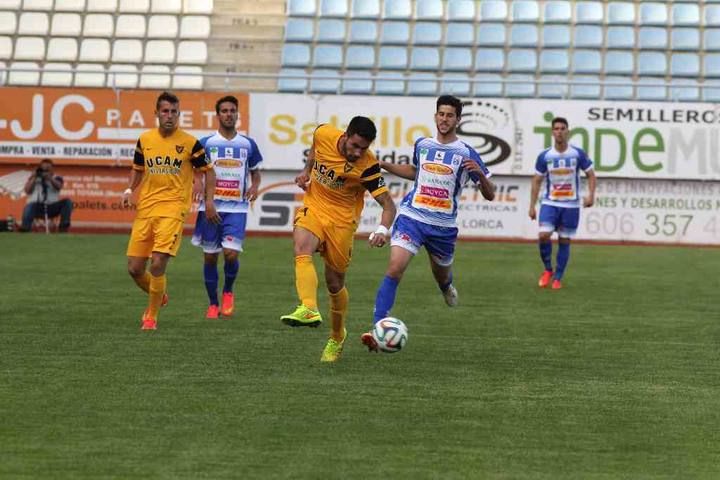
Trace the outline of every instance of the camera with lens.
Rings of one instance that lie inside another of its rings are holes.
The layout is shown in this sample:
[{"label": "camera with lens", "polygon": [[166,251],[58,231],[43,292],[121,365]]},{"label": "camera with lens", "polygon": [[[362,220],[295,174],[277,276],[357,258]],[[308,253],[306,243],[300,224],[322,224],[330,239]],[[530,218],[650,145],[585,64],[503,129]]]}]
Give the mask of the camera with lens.
[{"label": "camera with lens", "polygon": [[36,170],[36,175],[39,176],[43,176],[45,171],[44,170],[42,167],[38,167]]}]

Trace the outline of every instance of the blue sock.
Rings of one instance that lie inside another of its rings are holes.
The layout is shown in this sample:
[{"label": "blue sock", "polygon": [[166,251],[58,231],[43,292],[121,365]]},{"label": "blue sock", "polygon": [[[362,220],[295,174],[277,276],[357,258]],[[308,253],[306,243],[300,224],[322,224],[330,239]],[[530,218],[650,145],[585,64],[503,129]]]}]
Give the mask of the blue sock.
[{"label": "blue sock", "polygon": [[224,265],[224,275],[225,275],[223,291],[224,293],[233,292],[233,285],[238,273],[239,267],[239,260],[235,259],[234,261],[230,262],[226,261]]},{"label": "blue sock", "polygon": [[399,284],[399,280],[390,277],[386,275],[383,280],[377,292],[374,311],[374,323],[388,316],[394,304],[397,290]]},{"label": "blue sock", "polygon": [[554,274],[554,278],[559,280],[562,279],[565,269],[569,260],[570,254],[570,243],[559,243],[556,259],[557,268]]},{"label": "blue sock", "polygon": [[217,289],[218,289],[218,274],[217,265],[211,264],[204,264],[204,277],[205,285],[210,302],[211,305],[219,305]]},{"label": "blue sock", "polygon": [[450,273],[449,279],[446,283],[440,284],[438,285],[440,289],[443,293],[447,290],[452,283],[453,279],[453,276],[451,271]]},{"label": "blue sock", "polygon": [[540,240],[539,244],[540,255],[546,271],[552,271],[552,241],[545,242],[541,241]]}]

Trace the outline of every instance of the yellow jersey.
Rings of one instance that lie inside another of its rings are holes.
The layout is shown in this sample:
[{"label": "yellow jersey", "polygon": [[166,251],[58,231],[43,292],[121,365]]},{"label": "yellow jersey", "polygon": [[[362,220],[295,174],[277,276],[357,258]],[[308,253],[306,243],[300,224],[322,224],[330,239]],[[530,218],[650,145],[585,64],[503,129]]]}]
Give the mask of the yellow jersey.
[{"label": "yellow jersey", "polygon": [[380,166],[374,154],[369,150],[355,162],[348,162],[338,149],[338,141],[344,132],[328,124],[322,124],[315,130],[313,140],[315,162],[310,175],[310,183],[304,198],[304,205],[335,223],[342,224],[354,224],[359,220],[364,204],[364,194],[367,190],[374,197],[388,191],[381,173]]},{"label": "yellow jersey", "polygon": [[185,131],[178,129],[167,137],[163,137],[157,128],[143,132],[137,141],[132,169],[144,172],[137,204],[137,218],[160,217],[169,217],[184,220],[190,210],[193,179],[193,169],[204,171],[212,168],[199,141]]}]

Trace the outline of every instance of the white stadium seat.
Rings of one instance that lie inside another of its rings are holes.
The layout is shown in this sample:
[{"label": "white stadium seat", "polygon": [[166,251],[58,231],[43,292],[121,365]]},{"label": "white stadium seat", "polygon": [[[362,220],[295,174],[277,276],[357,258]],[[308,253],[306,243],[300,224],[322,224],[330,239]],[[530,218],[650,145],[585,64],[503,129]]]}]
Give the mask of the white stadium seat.
[{"label": "white stadium seat", "polygon": [[15,50],[14,59],[19,60],[44,60],[46,51],[45,39],[41,37],[17,37],[15,43]]},{"label": "white stadium seat", "polygon": [[[10,64],[10,72],[8,76],[8,84],[13,85],[25,85],[30,86],[39,84],[40,74],[39,65],[34,62],[14,62]],[[22,69],[26,69],[30,70],[33,69],[36,71],[19,71]]]},{"label": "white stadium seat", "polygon": [[51,11],[53,8],[53,0],[23,0],[23,4],[22,9],[26,11],[31,10]]},{"label": "white stadium seat", "polygon": [[180,14],[182,11],[182,0],[152,0],[151,9],[151,13],[163,13]]},{"label": "white stadium seat", "polygon": [[175,45],[173,41],[167,40],[148,40],[145,46],[145,63],[156,64],[172,64],[175,60]]},{"label": "white stadium seat", "polygon": [[33,12],[25,12],[20,14],[17,33],[20,35],[47,35],[49,28],[49,19],[47,13]]},{"label": "white stadium seat", "polygon": [[412,95],[433,96],[437,94],[438,84],[437,76],[433,73],[414,73],[408,82],[408,95]]},{"label": "white stadium seat", "polygon": [[177,48],[177,63],[182,64],[206,64],[208,55],[207,49],[207,45],[205,42],[197,41],[180,41]]},{"label": "white stadium seat", "polygon": [[13,46],[12,38],[7,36],[0,36],[0,59],[6,59],[8,60],[12,58]]},{"label": "white stadium seat", "polygon": [[56,0],[54,8],[55,11],[60,11],[81,12],[85,10],[86,2],[85,0]]},{"label": "white stadium seat", "polygon": [[198,66],[179,66],[175,68],[172,86],[173,89],[201,89],[203,85],[202,68]]},{"label": "white stadium seat", "polygon": [[105,86],[106,78],[104,66],[97,64],[77,64],[74,83],[75,87],[101,87]]},{"label": "white stadium seat", "polygon": [[17,27],[17,20],[15,12],[5,11],[0,11],[0,35],[12,35],[16,33]]},{"label": "white stadium seat", "polygon": [[462,22],[472,22],[475,18],[475,2],[472,0],[450,0],[447,5],[447,17],[449,22],[455,21]]},{"label": "white stadium seat", "polygon": [[22,5],[22,0],[0,0],[0,7],[1,9],[10,10],[20,10]]},{"label": "white stadium seat", "polygon": [[373,83],[372,79],[370,77],[370,73],[366,71],[349,71],[345,73],[342,84],[342,92],[345,94],[355,94],[368,95],[372,93]]},{"label": "white stadium seat", "polygon": [[135,64],[142,61],[143,53],[143,45],[142,41],[135,39],[120,39],[113,42],[111,62],[116,63],[128,63]]},{"label": "white stadium seat", "polygon": [[56,36],[66,36],[79,37],[82,30],[82,19],[79,14],[71,13],[54,13],[51,24],[51,35]]},{"label": "white stadium seat", "polygon": [[192,16],[188,15],[181,18],[180,35],[181,38],[198,39],[207,39],[210,35],[210,18],[207,16]]},{"label": "white stadium seat", "polygon": [[324,75],[329,77],[333,76],[337,77],[338,72],[334,70],[317,69],[312,72],[312,76],[310,80],[309,91],[312,93],[317,93],[334,94],[339,92],[340,88],[340,78],[322,78]]},{"label": "white stadium seat", "polygon": [[118,0],[88,0],[87,7],[87,12],[115,12],[117,9]]},{"label": "white stadium seat", "polygon": [[144,65],[141,70],[140,84],[140,88],[157,89],[163,89],[170,88],[171,82],[170,70],[168,66],[162,65]]},{"label": "white stadium seat", "polygon": [[7,78],[7,70],[5,70],[6,65],[5,62],[0,61],[0,86],[2,86],[6,84]]},{"label": "white stadium seat", "polygon": [[79,60],[83,62],[107,62],[110,57],[110,41],[105,39],[97,39],[91,38],[89,39],[83,39],[80,48],[80,56]]},{"label": "white stadium seat", "polygon": [[[73,74],[71,70],[71,65],[68,63],[55,63],[49,62],[44,64],[41,76],[41,85],[46,86],[68,87],[73,85]],[[54,70],[63,70],[62,72],[58,71],[51,71]]]},{"label": "white stadium seat", "polygon": [[154,15],[150,17],[148,24],[147,37],[150,38],[176,38],[178,34],[178,20],[176,16],[172,15]]},{"label": "white stadium seat", "polygon": [[135,65],[123,64],[114,64],[109,67],[107,78],[107,82],[106,86],[120,88],[136,88],[138,84],[138,79],[137,68]]},{"label": "white stadium seat", "polygon": [[147,13],[149,9],[150,0],[120,0],[118,8],[119,13]]},{"label": "white stadium seat", "polygon": [[380,15],[380,4],[379,0],[351,0],[352,5],[351,10],[351,17],[357,19],[377,19]]},{"label": "white stadium seat", "polygon": [[102,37],[109,38],[113,36],[114,32],[114,23],[113,16],[109,14],[88,14],[85,16],[83,32],[84,37]]},{"label": "white stadium seat", "polygon": [[52,38],[49,40],[46,57],[46,60],[51,61],[60,61],[73,62],[77,60],[78,54],[78,44],[76,38]]},{"label": "white stadium seat", "polygon": [[146,31],[145,16],[141,15],[119,15],[117,18],[115,32],[115,36],[119,38],[141,38],[145,36]]}]

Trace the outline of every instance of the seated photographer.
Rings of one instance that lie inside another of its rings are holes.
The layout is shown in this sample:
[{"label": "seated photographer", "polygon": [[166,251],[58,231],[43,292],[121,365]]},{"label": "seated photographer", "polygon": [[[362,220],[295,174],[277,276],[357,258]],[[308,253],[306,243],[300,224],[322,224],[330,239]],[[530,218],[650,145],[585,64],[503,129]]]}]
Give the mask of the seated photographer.
[{"label": "seated photographer", "polygon": [[28,197],[26,206],[23,211],[21,231],[30,232],[34,218],[45,218],[46,212],[48,219],[60,215],[59,232],[66,232],[70,226],[70,221],[72,210],[72,201],[68,198],[60,200],[59,195],[64,183],[62,177],[53,174],[53,162],[49,159],[43,159],[37,169],[28,179],[23,189]]}]

